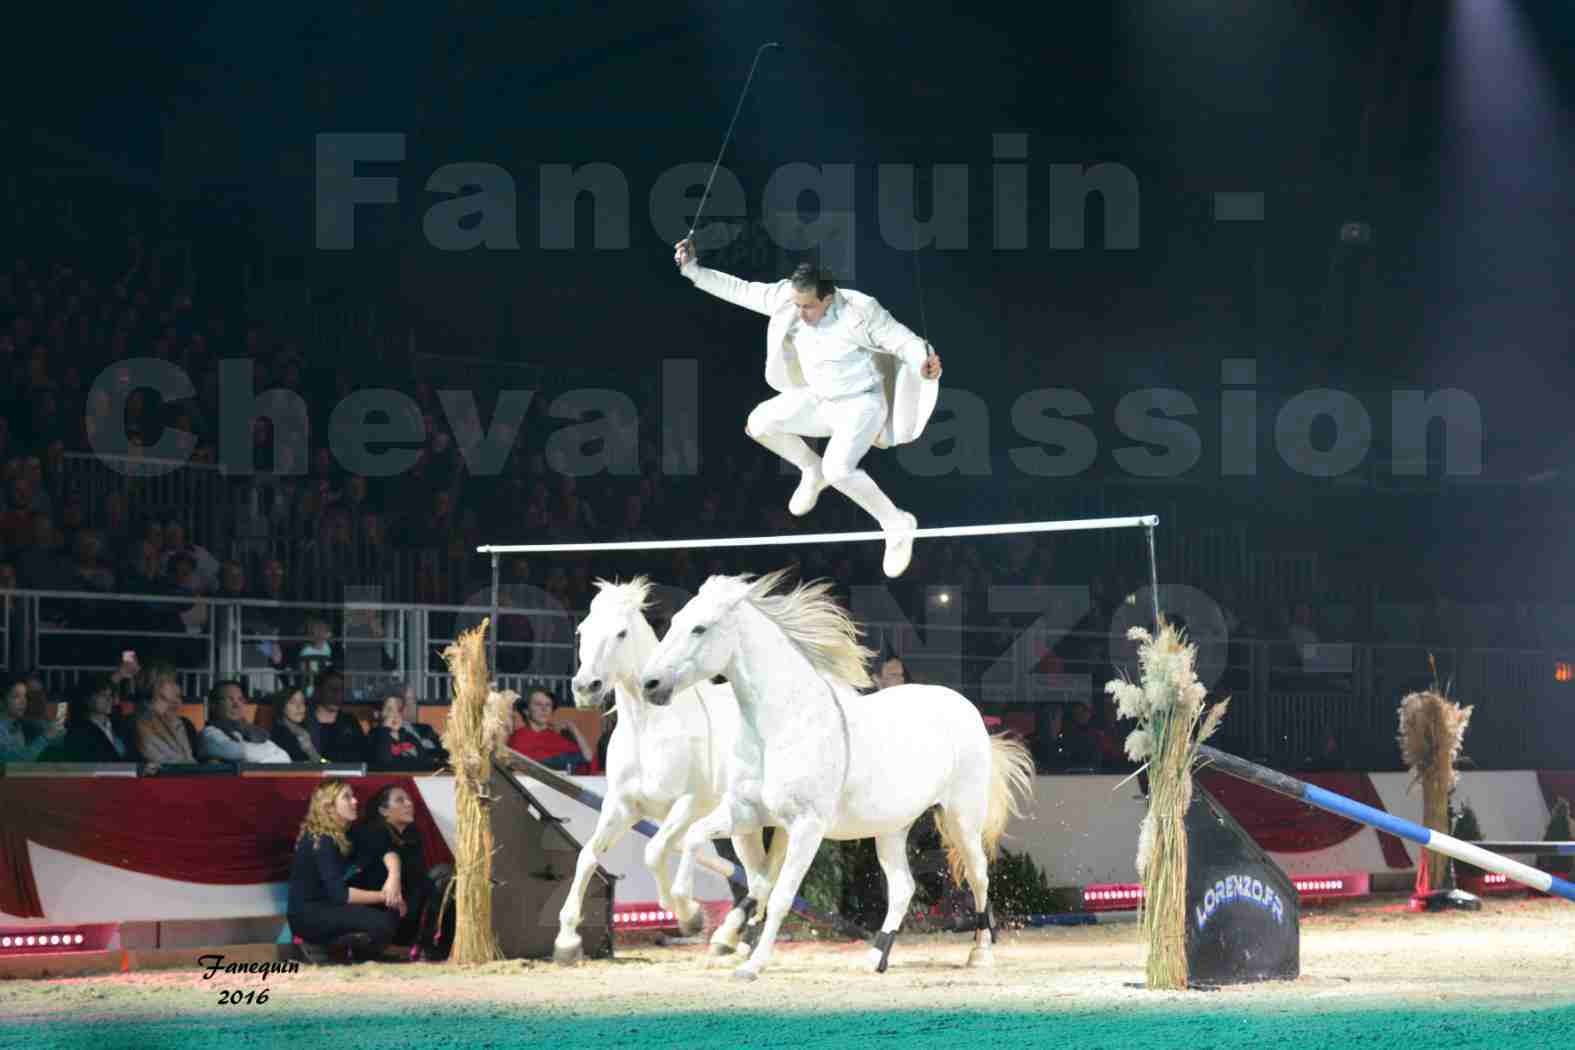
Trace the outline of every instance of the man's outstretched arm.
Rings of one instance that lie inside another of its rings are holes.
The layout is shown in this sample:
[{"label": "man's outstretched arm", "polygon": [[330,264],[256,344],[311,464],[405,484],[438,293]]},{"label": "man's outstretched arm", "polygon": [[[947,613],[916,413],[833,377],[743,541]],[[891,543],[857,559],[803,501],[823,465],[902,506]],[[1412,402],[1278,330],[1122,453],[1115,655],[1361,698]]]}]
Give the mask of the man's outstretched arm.
[{"label": "man's outstretched arm", "polygon": [[780,296],[780,289],[785,282],[766,283],[745,281],[725,273],[699,266],[691,241],[686,239],[676,243],[674,260],[683,275],[689,279],[701,290],[732,303],[765,315],[770,315]]},{"label": "man's outstretched arm", "polygon": [[939,377],[941,369],[940,359],[929,344],[895,318],[892,314],[877,302],[871,301],[872,314],[868,329],[873,349],[896,356],[916,370],[926,379],[935,379]]}]

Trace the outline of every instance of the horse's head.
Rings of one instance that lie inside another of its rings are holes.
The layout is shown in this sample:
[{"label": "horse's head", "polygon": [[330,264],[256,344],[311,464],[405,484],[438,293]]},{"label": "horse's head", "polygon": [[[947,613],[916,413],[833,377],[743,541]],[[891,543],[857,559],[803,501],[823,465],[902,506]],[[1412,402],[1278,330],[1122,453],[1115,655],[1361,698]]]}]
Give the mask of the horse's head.
[{"label": "horse's head", "polygon": [[616,584],[601,580],[596,581],[598,592],[591,602],[587,617],[575,628],[578,639],[579,670],[571,683],[578,707],[596,707],[616,682],[638,683],[641,665],[655,636],[644,617],[650,585],[644,576],[628,582]]},{"label": "horse's head", "polygon": [[698,593],[675,615],[665,636],[642,670],[640,677],[641,690],[647,703],[658,707],[670,703],[673,695],[720,674],[731,660],[737,645],[737,623],[732,613],[749,592],[749,582],[743,577],[713,576],[703,584]]}]

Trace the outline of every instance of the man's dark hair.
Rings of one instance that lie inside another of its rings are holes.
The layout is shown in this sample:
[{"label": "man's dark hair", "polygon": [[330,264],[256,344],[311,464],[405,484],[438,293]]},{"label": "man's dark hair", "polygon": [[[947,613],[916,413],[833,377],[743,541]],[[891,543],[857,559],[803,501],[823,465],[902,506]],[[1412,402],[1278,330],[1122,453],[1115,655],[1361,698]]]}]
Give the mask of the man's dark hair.
[{"label": "man's dark hair", "polygon": [[797,291],[814,291],[817,298],[823,299],[832,294],[837,286],[835,280],[810,262],[804,262],[797,266],[790,278],[793,288]]},{"label": "man's dark hair", "polygon": [[207,702],[208,719],[215,718],[214,712],[225,688],[229,686],[234,686],[238,688],[244,701],[251,702],[243,682],[237,679],[223,679],[214,682],[207,693]]}]

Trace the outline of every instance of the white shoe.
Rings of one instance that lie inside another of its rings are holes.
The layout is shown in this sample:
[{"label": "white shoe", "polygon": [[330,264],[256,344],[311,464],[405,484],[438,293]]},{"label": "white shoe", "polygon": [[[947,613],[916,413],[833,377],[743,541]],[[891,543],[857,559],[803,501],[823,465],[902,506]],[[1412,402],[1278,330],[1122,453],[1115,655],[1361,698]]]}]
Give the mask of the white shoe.
[{"label": "white shoe", "polygon": [[820,470],[815,468],[803,472],[800,481],[791,498],[788,507],[792,515],[801,517],[811,512],[818,501],[819,494],[826,486]]},{"label": "white shoe", "polygon": [[[905,535],[891,535],[886,540],[886,547],[883,562],[883,569],[886,576],[892,579],[901,576],[910,564],[914,537],[911,532]],[[914,515],[904,512],[902,516],[906,521],[900,528],[907,529],[916,529],[918,524]],[[885,529],[889,533],[897,530]]]}]

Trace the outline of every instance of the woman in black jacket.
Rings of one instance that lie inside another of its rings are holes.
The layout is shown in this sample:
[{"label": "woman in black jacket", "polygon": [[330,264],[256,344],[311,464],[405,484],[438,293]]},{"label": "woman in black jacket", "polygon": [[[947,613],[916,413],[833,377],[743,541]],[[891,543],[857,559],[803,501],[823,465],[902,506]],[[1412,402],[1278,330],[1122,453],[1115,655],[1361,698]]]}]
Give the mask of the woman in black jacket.
[{"label": "woman in black jacket", "polygon": [[364,819],[351,828],[354,872],[350,884],[391,897],[397,894],[405,910],[392,942],[413,945],[412,957],[431,959],[445,958],[452,943],[454,928],[454,907],[452,901],[440,921],[439,912],[451,869],[446,865],[428,870],[419,830],[415,825],[415,806],[407,790],[397,783],[384,786],[370,799]]},{"label": "woman in black jacket", "polygon": [[118,690],[115,682],[107,677],[95,677],[71,699],[66,731],[60,746],[60,759],[69,762],[102,763],[136,762],[135,750],[112,715],[118,700]]},{"label": "woman in black jacket", "polygon": [[325,947],[336,941],[348,941],[352,957],[377,958],[390,942],[400,922],[402,901],[388,894],[349,885],[351,847],[347,833],[357,815],[358,803],[349,785],[344,780],[330,779],[317,786],[311,798],[307,815],[300,828],[290,878],[287,916],[292,932],[300,938],[306,959],[318,964],[329,960]]}]

